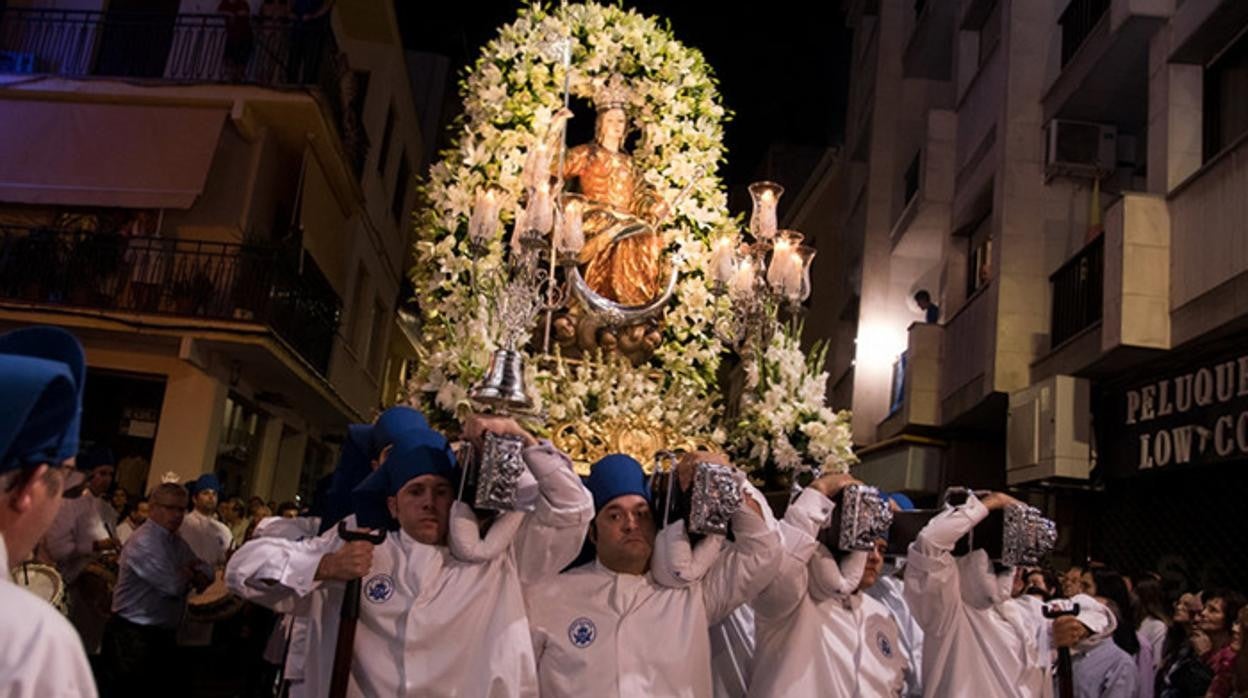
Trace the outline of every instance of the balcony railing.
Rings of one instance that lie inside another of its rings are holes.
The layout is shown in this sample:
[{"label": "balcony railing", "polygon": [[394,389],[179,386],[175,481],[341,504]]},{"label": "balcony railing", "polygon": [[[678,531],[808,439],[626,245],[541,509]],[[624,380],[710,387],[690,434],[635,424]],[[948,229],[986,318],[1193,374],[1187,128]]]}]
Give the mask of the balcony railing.
[{"label": "balcony railing", "polygon": [[0,298],[43,304],[84,307],[105,310],[266,324],[323,375],[327,375],[331,350],[340,321],[341,300],[311,260],[305,259],[300,273],[297,257],[272,247],[153,237],[128,236],[106,232],[89,233],[42,228],[0,228]]},{"label": "balcony railing", "polygon": [[72,77],[109,77],[189,83],[225,83],[314,88],[323,93],[352,164],[359,175],[368,150],[368,141],[361,124],[362,97],[326,17],[311,22],[255,17],[245,24],[232,24],[221,14],[174,14],[151,12],[109,12],[24,8],[9,8],[0,13],[0,71],[51,74]]},{"label": "balcony railing", "polygon": [[1050,278],[1052,291],[1051,334],[1051,348],[1055,348],[1083,330],[1101,320],[1104,271],[1104,249],[1103,236],[1099,236],[1087,245],[1053,274]]},{"label": "balcony railing", "polygon": [[1072,0],[1059,19],[1062,34],[1061,65],[1066,66],[1108,10],[1110,6],[1110,0]]}]

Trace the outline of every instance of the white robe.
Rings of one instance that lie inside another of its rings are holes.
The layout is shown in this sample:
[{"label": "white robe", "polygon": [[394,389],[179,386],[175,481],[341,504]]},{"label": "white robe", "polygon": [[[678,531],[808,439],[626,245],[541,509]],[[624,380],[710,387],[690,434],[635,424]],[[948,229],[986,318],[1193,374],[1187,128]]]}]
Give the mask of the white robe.
[{"label": "white robe", "polygon": [[924,696],[931,698],[979,698],[983,696],[1029,698],[1052,696],[1048,657],[1038,640],[1044,620],[1033,609],[1009,596],[1014,572],[996,576],[987,555],[981,549],[955,560],[951,553],[957,541],[988,515],[988,509],[972,495],[963,506],[948,509],[931,520],[910,546],[904,576],[906,601],[924,632],[923,667]]},{"label": "white robe", "polygon": [[888,609],[878,601],[857,591],[866,561],[866,552],[849,553],[839,566],[829,550],[815,538],[829,521],[835,504],[816,490],[807,489],[791,504],[779,526],[784,550],[776,577],[753,603],[757,619],[757,650],[749,695],[761,698],[776,696],[900,696],[907,659],[901,647],[899,630]]},{"label": "white robe", "polygon": [[67,585],[73,583],[81,572],[95,557],[95,542],[109,538],[109,534],[100,516],[99,500],[85,488],[79,498],[65,499],[43,538],[44,549],[54,562]]},{"label": "white robe", "polygon": [[13,583],[8,576],[10,567],[4,539],[0,536],[0,620],[0,696],[10,698],[93,698],[98,694],[80,637],[68,620],[45,601]]},{"label": "white robe", "polygon": [[[477,698],[537,695],[537,678],[520,586],[554,575],[577,556],[593,512],[592,500],[564,455],[545,442],[524,451],[525,461],[539,482],[541,497],[534,512],[528,514],[508,551],[486,562],[470,563],[454,559],[447,547],[421,544],[400,531],[388,534],[384,543],[375,548],[372,570],[364,577],[348,696],[457,696]],[[227,583],[236,593],[281,612],[309,619],[302,631],[309,661],[290,695],[324,697],[330,684],[344,583],[313,580],[321,556],[344,545],[333,528],[314,540],[295,542],[274,538],[255,538],[235,553],[227,568]]]},{"label": "white robe", "polygon": [[[734,543],[726,545],[703,578],[681,588],[660,586],[652,575],[618,574],[596,561],[564,573],[542,585],[525,589],[542,698],[581,697],[687,696],[708,697],[712,693],[709,628],[758,593],[771,579],[779,553],[779,535],[767,517],[760,517],[745,507],[733,516]],[[767,511],[763,496],[747,485],[747,493]],[[668,526],[662,533],[684,535],[684,527]]]},{"label": "white robe", "polygon": [[[186,514],[177,534],[185,540],[197,557],[207,563],[215,570],[225,565],[226,559],[232,540],[232,535],[228,527],[216,519],[192,510]],[[178,629],[177,638],[178,644],[184,646],[207,646],[211,644],[214,624],[197,621],[186,615]]]}]

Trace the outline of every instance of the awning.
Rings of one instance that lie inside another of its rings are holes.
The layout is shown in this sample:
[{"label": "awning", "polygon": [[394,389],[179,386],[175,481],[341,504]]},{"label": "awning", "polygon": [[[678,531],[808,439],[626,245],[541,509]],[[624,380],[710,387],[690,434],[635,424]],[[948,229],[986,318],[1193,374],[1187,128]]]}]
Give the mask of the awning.
[{"label": "awning", "polygon": [[0,100],[0,201],[30,204],[189,209],[203,189],[227,112],[221,108],[172,107],[143,104],[119,104],[26,100]]}]

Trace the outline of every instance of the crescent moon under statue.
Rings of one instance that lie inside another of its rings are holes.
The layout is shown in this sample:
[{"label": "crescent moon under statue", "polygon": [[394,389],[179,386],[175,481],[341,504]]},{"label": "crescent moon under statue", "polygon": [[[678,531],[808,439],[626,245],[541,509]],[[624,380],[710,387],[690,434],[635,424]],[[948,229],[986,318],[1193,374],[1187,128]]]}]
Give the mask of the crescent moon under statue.
[{"label": "crescent moon under statue", "polygon": [[678,277],[678,269],[672,264],[665,290],[654,300],[643,305],[623,305],[602,296],[589,287],[576,266],[571,266],[568,271],[573,293],[579,298],[589,314],[609,326],[617,327],[639,323],[660,313],[673,296]]}]

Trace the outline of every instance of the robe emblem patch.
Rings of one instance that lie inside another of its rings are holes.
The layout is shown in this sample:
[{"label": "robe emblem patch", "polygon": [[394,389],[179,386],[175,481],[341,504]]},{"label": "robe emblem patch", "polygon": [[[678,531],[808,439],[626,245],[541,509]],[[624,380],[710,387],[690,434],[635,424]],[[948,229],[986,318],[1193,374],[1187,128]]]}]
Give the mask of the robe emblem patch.
[{"label": "robe emblem patch", "polygon": [[585,648],[591,645],[596,638],[597,633],[595,624],[589,618],[581,617],[574,620],[570,625],[568,629],[568,636],[573,645],[579,648]]},{"label": "robe emblem patch", "polygon": [[378,574],[368,579],[364,590],[365,596],[370,602],[378,604],[386,602],[393,596],[395,589],[395,583],[392,577],[386,574]]},{"label": "robe emblem patch", "polygon": [[884,632],[881,631],[877,633],[876,642],[878,648],[885,658],[892,658],[893,652],[892,644]]}]

